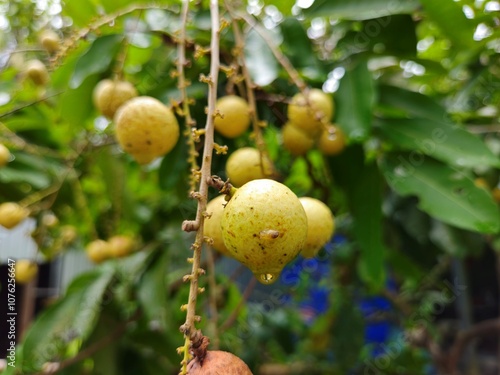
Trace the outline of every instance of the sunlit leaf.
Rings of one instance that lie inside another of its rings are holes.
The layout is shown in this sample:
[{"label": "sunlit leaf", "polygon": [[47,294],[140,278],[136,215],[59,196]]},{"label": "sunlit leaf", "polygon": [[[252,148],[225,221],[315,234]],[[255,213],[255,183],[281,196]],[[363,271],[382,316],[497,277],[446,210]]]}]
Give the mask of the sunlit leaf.
[{"label": "sunlit leaf", "polygon": [[380,163],[381,168],[388,183],[396,192],[403,196],[411,195],[419,197],[419,208],[436,218],[444,222],[460,228],[486,233],[496,233],[500,228],[500,217],[498,207],[486,190],[476,186],[473,180],[458,170],[428,158],[422,158],[417,161],[409,154],[391,154],[383,158]]},{"label": "sunlit leaf", "polygon": [[96,39],[89,48],[80,58],[76,64],[75,70],[70,80],[70,87],[74,89],[81,85],[88,76],[106,71],[109,67],[113,58],[118,51],[120,44],[123,40],[123,35],[113,34],[108,34]]}]

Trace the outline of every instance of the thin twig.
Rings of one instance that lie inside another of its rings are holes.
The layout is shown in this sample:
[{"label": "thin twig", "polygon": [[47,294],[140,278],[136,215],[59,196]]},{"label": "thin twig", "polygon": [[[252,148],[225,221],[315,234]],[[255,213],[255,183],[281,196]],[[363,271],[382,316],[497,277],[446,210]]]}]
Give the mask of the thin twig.
[{"label": "thin twig", "polygon": [[195,222],[183,222],[183,229],[196,229],[196,239],[192,246],[194,251],[192,260],[193,264],[191,274],[185,278],[190,281],[190,288],[188,301],[186,309],[186,321],[179,329],[185,334],[184,357],[182,364],[181,374],[186,374],[187,370],[187,363],[190,357],[189,346],[199,346],[202,342],[195,342],[203,338],[199,331],[195,329],[195,321],[201,319],[195,315],[198,292],[198,276],[204,272],[200,267],[202,247],[204,242],[204,218],[208,197],[208,181],[211,175],[211,166],[214,144],[214,119],[217,94],[218,75],[220,67],[219,54],[219,42],[220,32],[218,0],[210,0],[211,28],[211,54],[210,73],[209,77],[201,77],[200,79],[208,84],[208,105],[207,118],[205,128],[205,136],[201,170],[201,178],[199,192],[192,194],[198,201],[197,213]]},{"label": "thin twig", "polygon": [[195,122],[192,118],[190,109],[189,100],[186,87],[190,84],[186,79],[184,70],[188,62],[186,58],[186,29],[189,7],[189,1],[183,1],[181,16],[181,28],[179,32],[179,38],[177,48],[177,63],[178,89],[180,90],[182,106],[182,115],[184,116],[186,129],[185,132],[188,148],[188,161],[191,169],[190,180],[190,186],[189,191],[194,191],[199,179],[195,173],[199,168],[197,161],[198,152],[196,151],[195,140],[191,133],[195,130]]},{"label": "thin twig", "polygon": [[273,175],[275,169],[269,156],[265,142],[262,133],[262,122],[259,118],[257,110],[256,101],[254,91],[254,83],[251,78],[245,61],[244,52],[244,41],[234,11],[230,6],[227,0],[223,2],[231,17],[231,21],[236,45],[236,51],[235,55],[238,63],[240,65],[246,88],[246,94],[250,110],[250,114],[252,119],[253,131],[255,139],[255,143],[260,154],[261,169],[264,175],[269,177]]},{"label": "thin twig", "polygon": [[228,329],[236,320],[243,306],[246,302],[250,296],[254,289],[257,283],[257,279],[253,276],[245,289],[241,299],[236,307],[231,314],[226,320],[219,328],[219,332],[222,332]]}]

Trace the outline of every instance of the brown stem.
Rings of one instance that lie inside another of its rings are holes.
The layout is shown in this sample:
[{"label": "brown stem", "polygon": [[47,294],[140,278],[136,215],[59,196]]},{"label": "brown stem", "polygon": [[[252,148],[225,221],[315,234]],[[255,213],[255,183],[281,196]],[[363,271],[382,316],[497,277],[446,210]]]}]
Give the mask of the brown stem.
[{"label": "brown stem", "polygon": [[188,160],[191,170],[189,191],[195,191],[198,180],[196,173],[198,171],[199,167],[196,160],[198,153],[196,150],[194,137],[192,135],[193,130],[195,130],[195,121],[192,119],[187,91],[188,82],[185,77],[185,68],[188,64],[186,57],[186,29],[189,7],[189,1],[183,1],[181,13],[181,28],[179,34],[177,48],[177,64],[178,86],[181,95],[182,109],[182,114],[185,120],[185,133],[187,140],[186,142],[188,146]]},{"label": "brown stem", "polygon": [[179,329],[185,334],[184,357],[182,364],[181,374],[186,374],[187,368],[187,362],[189,358],[189,346],[197,348],[202,347],[204,337],[195,327],[195,321],[200,319],[195,315],[198,290],[198,276],[205,271],[200,269],[201,253],[204,240],[204,217],[208,196],[208,180],[211,174],[211,165],[214,143],[214,121],[215,107],[217,96],[218,75],[220,66],[219,55],[219,42],[220,32],[218,0],[210,0],[211,26],[211,54],[210,73],[209,77],[200,77],[208,83],[208,104],[207,119],[205,127],[205,138],[201,170],[201,178],[199,190],[197,212],[196,217],[197,229],[196,238],[193,247],[194,252],[192,261],[193,261],[192,273],[186,278],[190,280],[190,288],[187,306],[186,321]]},{"label": "brown stem", "polygon": [[248,299],[256,286],[257,280],[254,276],[248,284],[243,294],[241,299],[236,307],[231,314],[226,320],[219,328],[219,332],[222,332],[231,327],[236,320],[238,315],[244,304]]},{"label": "brown stem", "polygon": [[449,352],[449,367],[452,372],[452,375],[460,375],[457,367],[463,352],[469,343],[474,339],[481,336],[485,336],[500,333],[500,318],[493,319],[487,320],[475,324],[468,329],[463,331],[458,334],[452,347]]}]

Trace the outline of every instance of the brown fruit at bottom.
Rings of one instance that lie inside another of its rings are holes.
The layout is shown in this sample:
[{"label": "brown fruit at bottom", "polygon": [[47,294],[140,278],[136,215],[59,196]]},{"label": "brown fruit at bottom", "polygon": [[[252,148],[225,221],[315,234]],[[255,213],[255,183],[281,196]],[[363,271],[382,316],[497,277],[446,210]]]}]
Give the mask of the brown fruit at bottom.
[{"label": "brown fruit at bottom", "polygon": [[240,358],[228,352],[222,351],[207,351],[207,355],[201,364],[197,359],[192,360],[188,365],[187,372],[188,375],[217,375],[221,374],[230,375],[253,375],[249,368]]}]

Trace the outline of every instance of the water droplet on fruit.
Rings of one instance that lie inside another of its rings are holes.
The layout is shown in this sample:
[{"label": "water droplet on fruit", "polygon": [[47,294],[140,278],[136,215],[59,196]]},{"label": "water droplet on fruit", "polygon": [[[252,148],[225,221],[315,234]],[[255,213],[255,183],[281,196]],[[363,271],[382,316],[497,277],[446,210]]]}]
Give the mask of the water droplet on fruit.
[{"label": "water droplet on fruit", "polygon": [[271,273],[264,273],[262,274],[256,275],[257,278],[260,283],[267,285],[274,283],[279,277],[279,274]]}]

